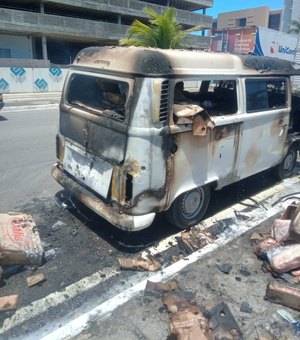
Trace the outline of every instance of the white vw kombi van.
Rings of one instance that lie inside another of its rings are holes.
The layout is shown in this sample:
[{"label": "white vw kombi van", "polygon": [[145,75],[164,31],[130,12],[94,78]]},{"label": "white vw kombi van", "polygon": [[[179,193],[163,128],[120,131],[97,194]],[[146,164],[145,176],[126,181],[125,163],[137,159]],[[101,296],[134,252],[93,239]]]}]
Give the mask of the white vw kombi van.
[{"label": "white vw kombi van", "polygon": [[71,67],[66,79],[60,106],[60,120],[57,138],[57,162],[52,169],[52,176],[75,197],[118,228],[132,231],[146,228],[152,223],[156,213],[164,212],[171,223],[180,228],[196,225],[204,215],[209,204],[211,190],[218,190],[227,185],[272,167],[281,178],[289,176],[293,169],[299,144],[300,125],[297,98],[292,106],[291,76],[300,74],[298,66],[290,62],[273,58],[178,50],[165,50],[131,47],[91,47],[81,51]]}]

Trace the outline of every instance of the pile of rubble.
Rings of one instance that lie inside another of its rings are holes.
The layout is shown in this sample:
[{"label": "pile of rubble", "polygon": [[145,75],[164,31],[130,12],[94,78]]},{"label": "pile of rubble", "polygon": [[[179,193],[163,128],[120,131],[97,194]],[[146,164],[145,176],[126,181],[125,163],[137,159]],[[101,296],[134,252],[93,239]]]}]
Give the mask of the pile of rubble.
[{"label": "pile of rubble", "polygon": [[[0,281],[16,272],[23,270],[25,266],[29,266],[35,269],[39,267],[46,261],[47,255],[44,251],[40,237],[35,223],[31,215],[16,213],[9,213],[0,215]],[[0,311],[15,309],[17,306],[19,298],[19,294],[13,294],[15,295],[4,296],[0,297]],[[26,278],[27,286],[30,287],[34,286],[46,280],[46,276],[41,272],[34,275],[31,275]]]},{"label": "pile of rubble", "polygon": [[290,204],[278,220],[275,218],[270,235],[262,235],[255,233],[250,238],[259,242],[254,251],[256,255],[264,261],[263,266],[263,270],[267,272],[271,272],[274,278],[281,278],[288,283],[283,283],[275,280],[269,283],[266,290],[266,300],[286,306],[299,311],[300,309],[300,289],[293,285],[300,283],[300,204]]}]

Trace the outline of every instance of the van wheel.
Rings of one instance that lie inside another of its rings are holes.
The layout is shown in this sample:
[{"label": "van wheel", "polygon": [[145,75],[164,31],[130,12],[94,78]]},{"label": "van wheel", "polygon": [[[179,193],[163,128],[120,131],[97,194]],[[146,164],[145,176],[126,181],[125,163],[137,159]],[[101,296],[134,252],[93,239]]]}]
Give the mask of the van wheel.
[{"label": "van wheel", "polygon": [[296,150],[295,146],[291,146],[281,163],[274,168],[274,173],[278,178],[282,180],[290,176],[292,173],[294,169],[296,161],[297,155],[297,148]]},{"label": "van wheel", "polygon": [[165,214],[166,218],[171,224],[180,229],[183,229],[198,224],[206,212],[210,201],[211,191],[209,186],[203,186],[184,193],[177,197],[169,209]]}]

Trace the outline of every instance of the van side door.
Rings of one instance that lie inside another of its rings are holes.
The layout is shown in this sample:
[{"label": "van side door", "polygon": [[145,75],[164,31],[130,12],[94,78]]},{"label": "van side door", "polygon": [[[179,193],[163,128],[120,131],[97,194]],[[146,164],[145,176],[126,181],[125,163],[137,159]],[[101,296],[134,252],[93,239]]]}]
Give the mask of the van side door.
[{"label": "van side door", "polygon": [[242,127],[240,145],[240,153],[238,169],[237,173],[238,177],[243,178],[267,169],[279,163],[282,158],[289,124],[290,103],[288,98],[289,84],[288,78],[282,77],[266,77],[254,78],[244,78],[245,99],[244,108],[241,114],[241,118],[243,122]]}]

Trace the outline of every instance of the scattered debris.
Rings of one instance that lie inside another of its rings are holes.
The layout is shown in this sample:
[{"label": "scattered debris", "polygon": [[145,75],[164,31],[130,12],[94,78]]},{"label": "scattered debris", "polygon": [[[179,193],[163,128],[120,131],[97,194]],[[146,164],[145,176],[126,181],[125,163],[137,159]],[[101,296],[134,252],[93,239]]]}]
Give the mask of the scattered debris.
[{"label": "scattered debris", "polygon": [[118,262],[120,267],[123,269],[141,270],[152,271],[156,271],[161,269],[161,265],[159,261],[158,261],[153,257],[149,257],[148,259],[144,259],[132,258],[134,259],[126,258],[118,258]]},{"label": "scattered debris", "polygon": [[40,283],[46,281],[46,278],[44,274],[42,273],[38,273],[38,274],[27,277],[26,279],[28,287],[31,287]]},{"label": "scattered debris", "polygon": [[0,214],[0,264],[29,264],[38,266],[41,264],[43,255],[43,247],[33,218],[29,215],[17,213],[9,213],[5,214]]},{"label": "scattered debris", "polygon": [[66,223],[65,223],[61,221],[58,221],[50,227],[52,228],[50,229],[54,230],[58,230],[63,227],[66,226]]},{"label": "scattered debris", "polygon": [[244,266],[243,265],[239,271],[240,274],[246,277],[249,276],[251,276],[251,274],[249,270]]},{"label": "scattered debris", "polygon": [[185,230],[181,233],[180,237],[177,237],[177,240],[180,250],[185,253],[188,254],[194,253],[193,252],[202,248],[213,241],[213,237],[211,235],[208,231],[200,231],[196,228],[192,228],[190,229]]},{"label": "scattered debris", "polygon": [[291,223],[291,220],[289,219],[283,220],[285,219],[275,219],[273,224],[272,231],[271,235],[276,241],[281,242],[289,240],[291,240],[291,237],[289,231]]},{"label": "scattered debris", "polygon": [[255,232],[251,234],[250,239],[251,240],[260,240],[258,241],[264,240],[264,236],[263,238],[262,234]]},{"label": "scattered debris", "polygon": [[229,274],[232,268],[232,265],[231,265],[227,263],[223,264],[217,264],[216,266],[221,272],[225,274]]},{"label": "scattered debris", "polygon": [[224,303],[220,303],[214,307],[209,311],[211,316],[209,324],[212,333],[211,335],[211,339],[224,339],[237,340],[242,339],[242,333],[228,306]]},{"label": "scattered debris", "polygon": [[281,246],[280,245],[280,243],[270,237],[268,237],[259,243],[255,249],[254,252],[257,256],[263,259],[263,260],[268,259],[268,253],[277,247]]},{"label": "scattered debris", "polygon": [[241,312],[248,313],[252,313],[253,309],[254,308],[251,308],[248,302],[243,301],[241,304],[240,309]]},{"label": "scattered debris", "polygon": [[270,251],[268,253],[268,258],[271,266],[274,271],[279,273],[288,272],[292,270],[300,268],[300,244],[293,244],[291,245],[274,248]]},{"label": "scattered debris", "polygon": [[278,304],[300,311],[300,289],[299,289],[282,284],[274,281],[275,282],[271,282],[267,285],[266,294],[265,298],[271,302]]},{"label": "scattered debris", "polygon": [[16,309],[18,302],[19,298],[19,294],[14,294],[16,295],[12,295],[0,297],[0,311],[4,311]]},{"label": "scattered debris", "polygon": [[295,335],[299,336],[300,334],[300,321],[298,321],[287,311],[283,309],[279,309],[278,311],[277,309],[277,313],[291,325],[293,330],[294,330]]},{"label": "scattered debris", "polygon": [[170,292],[180,288],[178,282],[175,280],[165,283],[158,282],[154,282],[147,280],[147,282],[144,293],[147,294],[154,292],[163,293]]},{"label": "scattered debris", "polygon": [[176,339],[181,340],[204,340],[208,339],[209,331],[208,322],[204,315],[199,308],[199,307],[194,304],[191,304],[188,300],[183,297],[174,294],[165,297],[165,295],[162,299],[164,304],[167,308],[170,314],[170,323],[169,327],[170,331],[170,334],[176,336]]},{"label": "scattered debris", "polygon": [[44,252],[44,261],[48,262],[49,261],[56,255],[56,253],[55,249],[50,249]]}]

